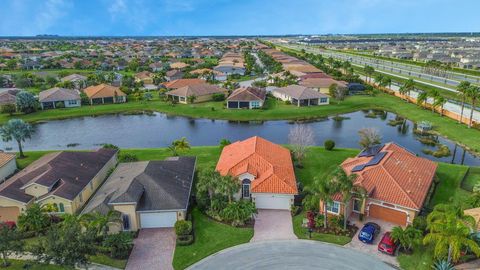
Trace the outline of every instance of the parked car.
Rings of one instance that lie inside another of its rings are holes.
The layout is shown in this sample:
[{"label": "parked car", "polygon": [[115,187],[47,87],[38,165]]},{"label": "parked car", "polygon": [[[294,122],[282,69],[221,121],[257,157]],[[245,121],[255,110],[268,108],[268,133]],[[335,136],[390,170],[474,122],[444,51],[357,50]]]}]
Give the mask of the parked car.
[{"label": "parked car", "polygon": [[377,224],[372,222],[368,222],[364,224],[364,225],[360,232],[359,231],[358,239],[363,242],[369,244],[373,243],[373,242],[375,238],[379,233],[380,231],[380,226]]},{"label": "parked car", "polygon": [[386,232],[383,236],[381,240],[378,245],[378,251],[391,255],[394,255],[397,248],[397,244],[395,242],[391,237],[390,232]]}]

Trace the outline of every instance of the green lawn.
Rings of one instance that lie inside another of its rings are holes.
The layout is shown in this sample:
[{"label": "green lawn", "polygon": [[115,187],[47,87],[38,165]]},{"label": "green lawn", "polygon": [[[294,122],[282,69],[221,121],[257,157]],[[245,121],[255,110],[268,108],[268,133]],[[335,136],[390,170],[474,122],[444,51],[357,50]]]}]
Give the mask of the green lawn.
[{"label": "green lawn", "polygon": [[351,238],[347,236],[341,236],[330,234],[318,233],[314,232],[311,234],[312,238],[309,238],[309,234],[307,229],[302,227],[303,220],[305,216],[305,212],[303,212],[298,215],[294,217],[293,218],[293,227],[295,235],[300,239],[309,239],[313,240],[326,242],[340,245],[344,245],[350,242]]},{"label": "green lawn", "polygon": [[176,246],[173,262],[174,269],[183,269],[204,258],[214,253],[233,246],[249,242],[253,235],[253,229],[249,228],[237,228],[213,221],[200,212],[198,209],[194,209],[192,215],[193,215],[195,235],[195,241],[192,245],[186,246]]},{"label": "green lawn", "polygon": [[[9,259],[8,262],[12,264],[10,266],[6,268],[0,267],[0,269],[11,270],[22,270],[26,269],[33,270],[62,270],[71,269],[58,265],[52,265],[38,264],[34,262],[25,261],[21,260],[15,260]],[[28,267],[25,266],[28,265]]]},{"label": "green lawn", "polygon": [[460,165],[451,164],[443,163],[438,163],[437,176],[440,181],[437,185],[434,193],[427,207],[431,208],[440,203],[456,202],[464,200],[471,193],[461,188],[461,182],[465,175],[468,169],[468,167]]},{"label": "green lawn", "polygon": [[127,259],[114,259],[104,254],[100,254],[100,253],[94,256],[90,256],[89,258],[91,262],[104,265],[111,266],[116,268],[123,269],[125,268],[127,263]]},{"label": "green lawn", "polygon": [[480,167],[470,167],[464,182],[463,182],[462,186],[465,190],[472,191],[475,185],[480,183]]},{"label": "green lawn", "polygon": [[429,247],[421,247],[423,248],[418,248],[414,250],[413,254],[409,255],[401,254],[397,257],[397,259],[400,265],[401,269],[408,270],[431,270],[434,262],[433,255],[433,250]]}]

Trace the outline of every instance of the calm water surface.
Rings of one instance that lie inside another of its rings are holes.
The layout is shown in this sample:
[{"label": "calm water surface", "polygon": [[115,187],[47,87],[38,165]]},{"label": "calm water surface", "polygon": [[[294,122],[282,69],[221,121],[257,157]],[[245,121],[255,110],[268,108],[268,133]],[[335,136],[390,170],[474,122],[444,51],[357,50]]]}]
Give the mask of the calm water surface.
[{"label": "calm water surface", "polygon": [[[25,143],[25,150],[94,149],[105,143],[111,143],[123,148],[147,148],[166,147],[174,140],[185,136],[193,146],[210,145],[217,145],[222,138],[226,138],[232,141],[241,140],[256,135],[263,137],[274,142],[283,144],[288,143],[288,132],[294,123],[287,121],[237,122],[221,120],[199,119],[192,119],[176,116],[169,116],[159,113],[151,115],[109,115],[94,117],[87,117],[64,120],[52,121],[36,125],[36,132],[31,139]],[[406,126],[402,131],[387,124],[390,120],[395,119],[396,115],[392,113],[388,113],[382,117],[372,118],[366,118],[366,112],[360,111],[343,115],[349,118],[342,121],[328,119],[300,124],[309,126],[315,131],[316,145],[323,145],[324,140],[331,139],[335,141],[337,147],[360,148],[358,144],[358,131],[363,128],[372,127],[378,129],[382,135],[384,143],[393,141],[405,147],[418,155],[427,157],[433,160],[469,165],[480,166],[480,160],[452,142],[441,137],[438,138],[439,142],[448,146],[452,152],[452,156],[438,159],[423,153],[422,148],[434,149],[434,147],[424,145],[418,141],[413,131],[413,123],[406,120]],[[12,142],[6,143],[2,142],[2,149],[16,149],[16,145]]]}]

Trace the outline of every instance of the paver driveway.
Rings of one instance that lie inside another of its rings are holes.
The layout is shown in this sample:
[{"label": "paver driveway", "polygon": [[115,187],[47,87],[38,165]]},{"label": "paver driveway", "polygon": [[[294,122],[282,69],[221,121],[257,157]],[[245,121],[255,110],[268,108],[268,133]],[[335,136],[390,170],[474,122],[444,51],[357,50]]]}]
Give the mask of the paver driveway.
[{"label": "paver driveway", "polygon": [[297,239],[293,231],[293,226],[292,221],[291,212],[287,210],[275,210],[259,209],[255,219],[254,235],[251,241],[252,242],[271,240],[288,240]]},{"label": "paver driveway", "polygon": [[153,270],[160,269],[164,270],[173,269],[172,264],[176,238],[175,233],[173,228],[158,228],[154,229],[142,229],[134,243],[134,247],[127,263],[126,270]]}]

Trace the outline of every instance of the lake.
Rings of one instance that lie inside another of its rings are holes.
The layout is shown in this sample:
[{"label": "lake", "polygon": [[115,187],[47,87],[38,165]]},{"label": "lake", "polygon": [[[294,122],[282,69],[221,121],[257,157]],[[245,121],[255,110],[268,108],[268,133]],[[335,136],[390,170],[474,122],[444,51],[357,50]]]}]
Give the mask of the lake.
[{"label": "lake", "polygon": [[[25,151],[39,150],[92,149],[100,147],[103,143],[111,143],[123,148],[149,148],[166,147],[174,140],[185,136],[192,146],[217,145],[222,138],[226,138],[233,142],[257,135],[277,143],[284,144],[288,143],[288,133],[294,123],[290,121],[275,121],[239,122],[222,120],[194,119],[177,116],[170,116],[160,113],[155,113],[150,115],[108,115],[93,117],[88,117],[51,121],[35,125],[36,131],[31,140],[27,140],[24,145]],[[373,127],[380,131],[383,143],[392,141],[421,156],[427,157],[433,160],[475,166],[480,166],[480,159],[467,152],[462,148],[454,143],[442,137],[434,138],[451,149],[452,156],[438,158],[422,153],[423,149],[435,149],[435,147],[422,144],[413,131],[415,126],[411,121],[405,120],[404,128],[388,125],[389,121],[395,119],[396,115],[392,113],[378,112],[376,118],[373,112],[360,111],[342,115],[345,119],[341,121],[337,121],[332,118],[309,122],[303,122],[299,124],[310,126],[315,131],[316,145],[323,145],[324,140],[331,139],[336,142],[336,147],[353,148],[360,148],[358,131],[363,128]],[[2,148],[8,150],[16,150],[16,143],[10,142],[6,143],[2,142]]]}]

